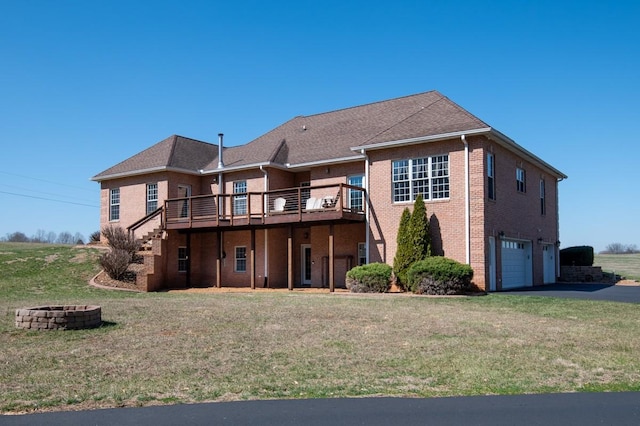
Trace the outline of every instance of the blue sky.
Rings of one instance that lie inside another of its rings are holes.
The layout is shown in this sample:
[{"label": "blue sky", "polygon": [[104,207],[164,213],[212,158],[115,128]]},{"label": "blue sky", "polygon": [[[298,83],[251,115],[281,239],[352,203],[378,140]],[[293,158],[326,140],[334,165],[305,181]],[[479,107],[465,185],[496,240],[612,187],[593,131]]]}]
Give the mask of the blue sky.
[{"label": "blue sky", "polygon": [[295,1],[74,1],[0,0],[0,237],[18,230],[30,236],[39,230],[88,234],[99,229],[99,185],[89,178],[174,133],[215,143],[218,132],[224,132],[226,145],[243,144],[295,116],[322,112],[436,89],[569,176],[560,186],[561,246],[590,245],[601,251],[610,242],[640,245],[639,149],[638,136],[640,85],[640,2],[550,1]]}]

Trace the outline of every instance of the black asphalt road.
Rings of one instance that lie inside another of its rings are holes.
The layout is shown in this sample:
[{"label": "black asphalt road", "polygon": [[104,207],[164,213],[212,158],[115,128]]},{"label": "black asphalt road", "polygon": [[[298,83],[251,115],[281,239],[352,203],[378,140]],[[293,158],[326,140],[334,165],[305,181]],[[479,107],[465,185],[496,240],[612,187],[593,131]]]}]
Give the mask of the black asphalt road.
[{"label": "black asphalt road", "polygon": [[626,286],[596,283],[564,283],[560,284],[556,284],[524,288],[501,292],[495,294],[507,294],[530,295],[569,298],[634,303],[640,303],[640,286]]},{"label": "black asphalt road", "polygon": [[324,425],[386,425],[408,426],[415,425],[473,425],[477,426],[524,425],[561,425],[565,426],[614,425],[640,425],[640,393],[620,393],[589,393],[441,398],[420,399],[392,398],[287,400],[236,402],[112,409],[76,412],[62,412],[12,416],[0,416],[0,424],[9,426],[22,425],[134,425],[138,426],[187,425],[303,425],[307,426]]}]

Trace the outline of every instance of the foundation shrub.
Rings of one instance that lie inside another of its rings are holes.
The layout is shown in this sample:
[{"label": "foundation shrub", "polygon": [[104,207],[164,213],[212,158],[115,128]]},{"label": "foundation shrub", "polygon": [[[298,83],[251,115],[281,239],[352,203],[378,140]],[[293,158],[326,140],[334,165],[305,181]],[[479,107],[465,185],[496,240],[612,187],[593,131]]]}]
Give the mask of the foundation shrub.
[{"label": "foundation shrub", "polygon": [[388,291],[390,287],[390,281],[392,269],[389,265],[382,263],[373,263],[355,267],[348,271],[346,275],[346,286],[351,292],[358,293],[383,293]]},{"label": "foundation shrub", "polygon": [[131,261],[131,256],[127,251],[119,249],[112,249],[112,250],[101,255],[99,259],[100,264],[109,277],[115,280],[119,280],[123,279],[127,271],[127,269]]},{"label": "foundation shrub", "polygon": [[413,292],[418,294],[439,295],[447,295],[464,294],[472,289],[471,281],[473,277],[473,269],[468,265],[440,256],[433,256],[416,262],[412,264],[407,273],[409,287]]},{"label": "foundation shrub", "polygon": [[107,226],[102,229],[102,233],[106,238],[110,247],[114,250],[123,250],[129,253],[131,259],[133,259],[140,248],[140,243],[136,240],[134,236],[126,232],[122,227],[112,226]]}]

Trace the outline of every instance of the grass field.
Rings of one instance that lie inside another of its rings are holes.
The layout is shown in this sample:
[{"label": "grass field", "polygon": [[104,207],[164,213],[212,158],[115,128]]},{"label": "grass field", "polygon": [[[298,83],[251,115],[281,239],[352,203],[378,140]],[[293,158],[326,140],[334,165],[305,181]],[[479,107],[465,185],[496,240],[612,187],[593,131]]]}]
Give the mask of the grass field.
[{"label": "grass field", "polygon": [[[93,289],[86,282],[97,270],[95,250],[64,247],[0,244],[0,413],[255,399],[366,396],[438,396],[590,391],[640,390],[640,312],[636,305],[494,294],[482,297],[454,298],[312,294],[302,292],[180,293],[139,294]],[[14,309],[42,304],[100,304],[105,325],[91,330],[33,332],[14,327]]]},{"label": "grass field", "polygon": [[602,267],[603,271],[608,272],[615,272],[616,274],[628,278],[626,279],[640,280],[640,253],[633,254],[595,254],[594,265]]}]

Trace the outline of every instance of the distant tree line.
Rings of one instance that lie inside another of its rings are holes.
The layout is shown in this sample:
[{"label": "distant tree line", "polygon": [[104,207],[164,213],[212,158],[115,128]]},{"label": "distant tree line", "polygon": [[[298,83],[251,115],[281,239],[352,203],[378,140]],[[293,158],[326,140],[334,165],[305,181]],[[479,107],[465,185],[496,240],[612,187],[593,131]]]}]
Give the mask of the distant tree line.
[{"label": "distant tree line", "polygon": [[[35,243],[55,244],[74,245],[81,245],[85,244],[85,238],[81,233],[77,232],[74,234],[65,231],[58,234],[39,229],[35,234],[30,237],[21,232],[15,232],[7,234],[3,237],[0,237],[0,242],[12,242]],[[94,241],[96,232],[90,235],[90,241]],[[97,237],[99,241],[99,232],[97,232]]]},{"label": "distant tree line", "polygon": [[637,246],[638,245],[632,244],[610,243],[612,244],[607,245],[604,251],[600,252],[602,254],[630,254],[639,253],[640,251]]}]

